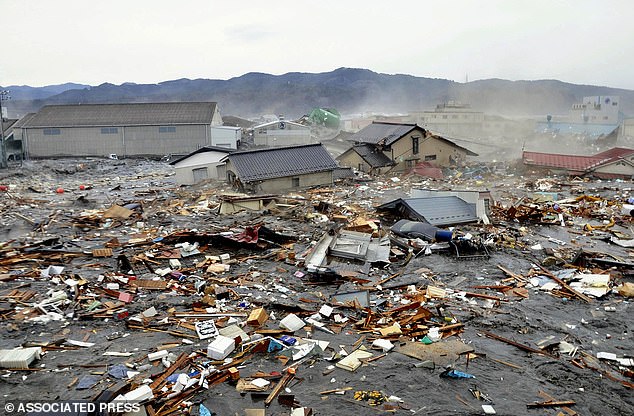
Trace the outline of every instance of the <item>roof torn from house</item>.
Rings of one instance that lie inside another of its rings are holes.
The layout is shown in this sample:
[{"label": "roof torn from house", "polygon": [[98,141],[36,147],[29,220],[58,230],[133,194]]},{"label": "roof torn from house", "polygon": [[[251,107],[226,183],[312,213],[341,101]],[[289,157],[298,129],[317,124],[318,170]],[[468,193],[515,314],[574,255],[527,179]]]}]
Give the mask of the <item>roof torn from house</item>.
[{"label": "roof torn from house", "polygon": [[471,204],[456,196],[443,196],[445,197],[425,198],[414,198],[406,199],[400,198],[381,205],[376,210],[391,212],[402,217],[417,221],[422,221],[437,226],[446,226],[460,224],[464,224],[478,221],[475,204]]}]

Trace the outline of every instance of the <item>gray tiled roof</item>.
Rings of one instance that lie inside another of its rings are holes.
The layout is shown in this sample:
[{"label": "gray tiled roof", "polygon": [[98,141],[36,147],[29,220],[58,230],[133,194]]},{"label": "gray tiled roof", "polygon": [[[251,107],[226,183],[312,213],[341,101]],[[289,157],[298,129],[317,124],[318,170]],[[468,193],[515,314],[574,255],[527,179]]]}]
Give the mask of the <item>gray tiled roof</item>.
[{"label": "gray tiled roof", "polygon": [[374,122],[347,139],[359,143],[366,143],[375,144],[382,143],[388,146],[410,132],[412,130],[418,127],[416,124],[400,124],[390,123]]},{"label": "gray tiled roof", "polygon": [[238,172],[235,172],[241,181],[246,182],[305,174],[333,170],[338,167],[336,162],[321,144],[306,145],[238,152],[229,155],[228,159]]},{"label": "gray tiled roof", "polygon": [[422,198],[398,199],[384,204],[377,208],[379,210],[395,210],[412,219],[425,222],[437,226],[442,226],[474,222],[478,220],[476,215],[475,204],[468,203],[456,196],[448,196],[446,197]]},{"label": "gray tiled roof", "polygon": [[374,146],[370,144],[360,144],[362,145],[357,145],[352,148],[359,156],[373,168],[380,167],[390,166],[395,164],[390,158],[380,151]]},{"label": "gray tiled roof", "polygon": [[173,103],[143,103],[109,104],[52,105],[43,107],[38,113],[25,123],[23,127],[69,127],[92,126],[127,126],[150,125],[201,124],[210,124],[217,104],[213,102],[175,102]]}]

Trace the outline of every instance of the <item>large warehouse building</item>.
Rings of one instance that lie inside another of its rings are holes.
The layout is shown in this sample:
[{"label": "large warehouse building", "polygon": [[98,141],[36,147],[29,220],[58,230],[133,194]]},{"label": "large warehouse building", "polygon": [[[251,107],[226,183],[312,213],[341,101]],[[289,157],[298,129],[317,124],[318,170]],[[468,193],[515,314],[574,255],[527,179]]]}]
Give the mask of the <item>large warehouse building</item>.
[{"label": "large warehouse building", "polygon": [[177,102],[172,103],[95,104],[65,105],[52,105],[43,107],[38,113],[28,115],[14,125],[14,140],[21,140],[26,158],[40,158],[64,156],[106,156],[114,154],[119,157],[134,156],[162,156],[170,154],[186,154],[205,146],[211,145],[211,127],[223,124],[216,102]]}]

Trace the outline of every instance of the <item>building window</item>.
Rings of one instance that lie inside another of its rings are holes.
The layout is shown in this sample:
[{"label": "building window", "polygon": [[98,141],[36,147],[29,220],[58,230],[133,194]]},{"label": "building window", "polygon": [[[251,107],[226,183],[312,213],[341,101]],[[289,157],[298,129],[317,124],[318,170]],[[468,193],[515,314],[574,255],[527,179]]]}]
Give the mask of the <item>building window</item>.
[{"label": "building window", "polygon": [[412,137],[412,154],[418,154],[419,152],[419,138],[417,137]]},{"label": "building window", "polygon": [[159,133],[175,133],[176,131],[176,127],[174,126],[160,126],[159,129]]},{"label": "building window", "polygon": [[44,129],[43,132],[44,135],[60,135],[61,133],[60,129],[58,128],[47,128],[49,129]]},{"label": "building window", "polygon": [[294,188],[298,188],[300,185],[300,179],[299,177],[296,177],[292,178],[292,187]]},{"label": "building window", "polygon": [[452,115],[452,119],[457,119],[458,117],[458,115]]},{"label": "building window", "polygon": [[437,159],[436,155],[426,155],[424,158],[425,161],[433,161]]},{"label": "building window", "polygon": [[118,134],[118,128],[114,127],[103,127],[105,128],[101,128],[101,134]]},{"label": "building window", "polygon": [[449,117],[447,115],[443,115],[442,117],[443,119],[447,119]]},{"label": "building window", "polygon": [[409,168],[413,168],[415,166],[416,162],[416,160],[407,160],[406,163],[406,167]]}]

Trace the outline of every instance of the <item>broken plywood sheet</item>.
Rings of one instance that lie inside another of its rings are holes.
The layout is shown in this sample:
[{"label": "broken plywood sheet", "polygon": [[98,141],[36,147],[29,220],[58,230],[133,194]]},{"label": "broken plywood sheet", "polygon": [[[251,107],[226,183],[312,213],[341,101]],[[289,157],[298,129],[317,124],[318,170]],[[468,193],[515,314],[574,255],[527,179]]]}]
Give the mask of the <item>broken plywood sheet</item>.
[{"label": "broken plywood sheet", "polygon": [[475,351],[472,347],[457,339],[450,339],[448,340],[436,342],[428,345],[423,343],[407,342],[396,349],[396,352],[424,361],[432,360],[437,366],[445,366],[453,363],[458,359],[460,355]]},{"label": "broken plywood sheet", "polygon": [[122,219],[126,219],[130,217],[133,213],[133,211],[129,209],[122,207],[118,205],[114,205],[104,212],[103,217],[105,218]]},{"label": "broken plywood sheet", "polygon": [[141,288],[152,290],[163,290],[167,288],[167,282],[163,280],[139,279],[135,280],[130,280],[130,284],[135,286]]}]

